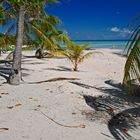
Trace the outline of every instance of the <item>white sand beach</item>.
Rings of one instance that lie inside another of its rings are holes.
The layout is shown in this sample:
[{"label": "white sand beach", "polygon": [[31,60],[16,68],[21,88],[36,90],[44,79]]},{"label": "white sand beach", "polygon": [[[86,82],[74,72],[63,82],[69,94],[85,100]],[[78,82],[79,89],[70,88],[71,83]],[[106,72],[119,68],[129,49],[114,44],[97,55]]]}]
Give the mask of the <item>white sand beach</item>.
[{"label": "white sand beach", "polygon": [[[115,83],[121,83],[123,79],[123,71],[126,58],[120,55],[121,50],[113,49],[98,49],[96,50],[104,54],[97,54],[89,58],[79,65],[79,71],[77,72],[71,71],[72,67],[71,63],[65,58],[51,58],[37,59],[33,57],[26,57],[29,56],[34,56],[34,52],[23,52],[24,58],[23,56],[22,64],[23,82],[18,86],[12,86],[6,83],[2,84],[7,81],[0,75],[0,128],[8,128],[8,130],[0,130],[0,140],[68,140],[108,140],[115,139],[108,128],[107,123],[103,121],[103,119],[99,117],[97,120],[91,119],[90,114],[91,111],[95,111],[91,107],[87,105],[82,95],[86,95],[95,96],[103,95],[104,96],[113,95],[120,91],[119,89],[107,83],[111,80]],[[58,77],[71,78],[77,78],[80,80],[64,80],[52,82],[32,83],[36,82],[48,80],[54,78],[60,78]],[[133,135],[136,139],[140,139],[139,138],[140,131],[133,133],[132,131],[127,132]],[[5,54],[2,56],[3,60],[6,56]],[[0,67],[5,66],[2,63]],[[85,128],[79,127],[81,126]],[[51,119],[47,118],[50,117]]]}]

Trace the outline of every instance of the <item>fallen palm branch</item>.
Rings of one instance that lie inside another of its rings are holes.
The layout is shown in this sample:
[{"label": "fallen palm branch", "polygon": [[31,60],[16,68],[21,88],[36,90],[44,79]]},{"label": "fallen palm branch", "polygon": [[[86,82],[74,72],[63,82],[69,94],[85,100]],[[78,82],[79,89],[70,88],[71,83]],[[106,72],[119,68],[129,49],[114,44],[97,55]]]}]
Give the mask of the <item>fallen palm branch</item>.
[{"label": "fallen palm branch", "polygon": [[77,125],[65,125],[58,122],[53,119],[40,110],[38,109],[35,110],[38,111],[44,116],[48,119],[55,123],[56,124],[60,126],[66,127],[69,128],[85,128],[87,126],[83,124]]},{"label": "fallen palm branch", "polygon": [[9,130],[9,128],[0,128],[0,132],[3,131],[1,132]]},{"label": "fallen palm branch", "polygon": [[57,77],[59,78],[54,78],[47,80],[36,82],[30,82],[27,84],[39,84],[47,82],[52,82],[66,80],[81,80],[78,78],[69,78],[61,77]]}]

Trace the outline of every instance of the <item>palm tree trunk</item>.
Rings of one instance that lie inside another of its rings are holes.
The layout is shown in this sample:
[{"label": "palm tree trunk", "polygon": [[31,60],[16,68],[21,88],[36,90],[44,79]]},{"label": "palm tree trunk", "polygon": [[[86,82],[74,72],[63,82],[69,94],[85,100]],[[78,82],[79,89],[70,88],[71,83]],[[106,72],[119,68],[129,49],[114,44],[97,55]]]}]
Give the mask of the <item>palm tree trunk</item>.
[{"label": "palm tree trunk", "polygon": [[76,62],[74,66],[74,71],[77,71],[78,69],[78,64]]},{"label": "palm tree trunk", "polygon": [[8,82],[13,85],[18,85],[20,84],[21,76],[21,61],[22,51],[23,39],[24,23],[24,11],[25,13],[24,8],[25,8],[23,5],[19,7],[19,13],[18,17],[17,30],[16,42],[16,46],[13,57],[13,63],[10,75],[9,76],[9,80]]}]

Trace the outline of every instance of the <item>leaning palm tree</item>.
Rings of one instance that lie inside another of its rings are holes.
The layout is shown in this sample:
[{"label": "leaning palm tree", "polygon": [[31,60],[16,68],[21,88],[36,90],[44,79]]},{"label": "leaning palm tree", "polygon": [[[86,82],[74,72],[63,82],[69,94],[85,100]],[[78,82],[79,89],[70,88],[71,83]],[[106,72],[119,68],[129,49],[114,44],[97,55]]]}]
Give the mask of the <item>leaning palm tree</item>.
[{"label": "leaning palm tree", "polygon": [[140,23],[137,21],[140,19],[140,15],[137,16],[137,17],[133,19],[130,23],[130,25],[132,28],[132,34],[129,41],[128,41],[126,49],[127,55],[127,59],[124,70],[124,74],[123,85],[127,88],[129,92],[128,93],[132,95],[135,94],[139,94],[140,96],[140,92],[137,91],[140,90]]},{"label": "leaning palm tree", "polygon": [[[28,21],[29,17],[34,17],[39,16],[40,12],[41,14],[44,9],[43,8],[46,2],[53,2],[57,0],[40,0],[36,1],[32,0],[28,1],[18,0],[0,0],[1,6],[0,4],[0,9],[2,13],[0,16],[4,17],[5,20],[2,21],[6,22],[9,21],[14,20],[14,24],[15,22],[17,26],[16,35],[16,47],[14,52],[13,63],[11,72],[9,76],[9,83],[15,85],[16,85],[20,84],[21,74],[21,49],[23,44],[24,30],[25,21]],[[27,16],[28,14],[29,16]],[[9,16],[6,16],[7,15]]]},{"label": "leaning palm tree", "polygon": [[85,44],[75,44],[71,42],[72,43],[66,44],[68,45],[66,50],[64,52],[63,50],[63,55],[67,57],[69,61],[70,60],[72,62],[73,66],[73,70],[76,71],[78,70],[78,65],[82,62],[87,58],[91,56],[93,53],[94,52],[84,53],[84,49],[85,50],[88,45],[89,47],[89,43]]},{"label": "leaning palm tree", "polygon": [[[60,20],[55,16],[46,14],[43,10],[38,12],[41,12],[36,16],[33,15],[35,14],[28,12],[31,10],[29,6],[29,8],[30,9],[26,10],[25,15],[24,28],[24,37],[23,43],[28,46],[26,49],[37,48],[36,55],[38,58],[42,58],[47,54],[51,54],[51,56],[53,56],[61,53],[61,48],[60,46],[63,44],[67,44],[65,43],[71,40],[70,39],[64,32],[57,29],[57,25],[60,24]],[[15,28],[16,24],[17,23],[13,23],[9,28],[7,34],[5,35],[7,35]],[[6,11],[6,14],[13,18],[14,16],[15,20],[17,16],[18,16],[16,12],[12,13],[12,14]],[[48,51],[50,52],[46,52],[46,48]]]},{"label": "leaning palm tree", "polygon": [[[40,16],[39,14],[39,17],[33,17],[28,19],[28,23],[27,21],[25,21],[24,26],[24,31],[23,44],[27,46],[28,47],[21,49],[24,50],[28,50],[34,48],[34,49],[36,48],[37,49],[36,53],[39,58],[43,58],[45,54],[48,54],[48,51],[47,53],[43,51],[46,51],[46,48],[52,55],[52,53],[55,54],[54,51],[58,50],[57,47],[58,49],[59,42],[64,42],[66,39],[64,37],[62,38],[63,33],[64,35],[63,31],[61,31],[57,29],[57,25],[60,24],[60,20],[55,16],[49,15],[44,12],[42,12]],[[16,25],[16,23],[15,23],[11,25],[3,35],[1,39],[3,40],[2,43],[2,44],[6,43],[7,40],[11,41],[12,45],[15,44],[11,39],[9,40],[8,39],[8,38],[12,36],[10,35],[11,33],[14,29]],[[12,54],[11,52],[10,54]]]}]

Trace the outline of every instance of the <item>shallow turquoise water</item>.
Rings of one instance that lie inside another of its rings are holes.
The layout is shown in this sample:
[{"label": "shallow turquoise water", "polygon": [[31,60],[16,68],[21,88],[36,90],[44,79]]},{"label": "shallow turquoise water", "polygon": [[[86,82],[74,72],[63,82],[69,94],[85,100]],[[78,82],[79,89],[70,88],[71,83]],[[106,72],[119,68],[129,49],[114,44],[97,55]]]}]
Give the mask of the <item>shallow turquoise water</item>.
[{"label": "shallow turquoise water", "polygon": [[127,41],[123,41],[117,40],[118,41],[114,40],[116,41],[112,40],[102,40],[98,41],[94,40],[79,40],[81,41],[78,40],[73,42],[80,44],[85,43],[90,43],[90,45],[86,48],[113,48],[120,49],[124,49],[127,43]]}]

